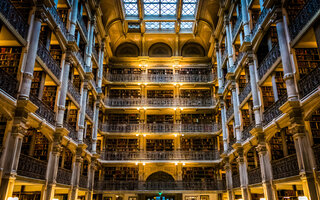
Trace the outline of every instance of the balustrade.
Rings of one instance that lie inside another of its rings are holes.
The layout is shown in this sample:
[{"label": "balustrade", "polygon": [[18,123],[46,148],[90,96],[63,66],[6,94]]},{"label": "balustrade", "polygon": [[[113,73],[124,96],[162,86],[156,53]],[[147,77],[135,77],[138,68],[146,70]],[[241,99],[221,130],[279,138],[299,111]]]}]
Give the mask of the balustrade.
[{"label": "balustrade", "polygon": [[291,23],[290,27],[289,28],[289,32],[292,40],[294,40],[296,37],[302,30],[310,21],[319,11],[320,9],[320,4],[319,0],[308,0],[306,4],[296,17]]},{"label": "balustrade", "polygon": [[74,141],[78,141],[78,139],[77,132],[75,128],[65,121],[64,124],[64,126],[69,132],[68,136],[74,140]]},{"label": "balustrade", "polygon": [[54,59],[51,55],[47,48],[43,45],[41,41],[39,41],[38,49],[37,50],[37,54],[40,58],[46,65],[49,70],[55,75],[57,79],[60,79],[61,70],[58,63]]},{"label": "balustrade", "polygon": [[57,183],[68,185],[70,185],[71,184],[72,172],[73,171],[62,168],[59,167],[58,169],[56,181],[57,181]]},{"label": "balustrade", "polygon": [[266,56],[259,66],[257,70],[258,72],[259,79],[263,79],[262,78],[272,66],[277,60],[279,57],[280,59],[280,49],[278,45],[275,45],[271,50]]},{"label": "balustrade", "polygon": [[227,48],[225,48],[225,49],[222,56],[222,62],[223,64],[226,59],[228,54],[227,52]]},{"label": "balustrade", "polygon": [[272,166],[273,176],[274,179],[288,178],[287,177],[295,176],[299,175],[299,168],[296,154],[294,154],[281,159],[277,160],[271,162]]},{"label": "balustrade", "polygon": [[240,104],[244,101],[251,91],[251,85],[249,81],[244,88],[240,93],[239,98]]},{"label": "balustrade", "polygon": [[90,151],[92,150],[92,142],[91,138],[84,138],[83,140],[84,144],[88,145],[87,146],[87,150]]},{"label": "balustrade", "polygon": [[147,123],[149,124],[145,124],[145,128],[144,131],[148,133],[163,133],[176,132],[176,128],[175,124],[171,123]]},{"label": "balustrade", "polygon": [[21,153],[19,158],[19,162],[18,167],[17,174],[21,176],[24,176],[37,179],[45,179],[47,167],[47,162],[39,160]]},{"label": "balustrade", "polygon": [[87,105],[86,108],[86,113],[93,121],[94,112],[91,106]]},{"label": "balustrade", "polygon": [[104,132],[121,133],[134,133],[141,132],[139,131],[143,128],[142,125],[138,124],[102,124],[102,131]]},{"label": "balustrade", "polygon": [[60,19],[60,15],[59,15],[55,6],[53,6],[47,10],[49,11],[49,12],[53,18],[56,23],[58,27],[57,31],[58,30],[60,30],[66,39],[67,37],[67,30],[61,18]]},{"label": "balustrade", "polygon": [[0,88],[10,95],[15,98],[17,97],[18,87],[18,82],[15,78],[11,76],[5,71],[0,68]]},{"label": "balustrade", "polygon": [[73,82],[72,84],[69,80],[68,85],[68,91],[71,95],[76,101],[79,105],[80,104],[81,98],[80,92],[74,87]]},{"label": "balustrade", "polygon": [[83,188],[87,188],[88,186],[88,177],[86,176],[80,175],[79,182],[79,187]]},{"label": "balustrade", "polygon": [[237,18],[237,20],[232,31],[232,38],[234,38],[239,30],[240,26],[242,22],[242,14],[240,14]]},{"label": "balustrade", "polygon": [[36,110],[36,114],[37,114],[53,125],[55,125],[55,112],[48,106],[44,103],[37,97],[31,94],[30,95],[30,100],[39,108]]},{"label": "balustrade", "polygon": [[239,188],[240,186],[240,175],[238,174],[236,174],[232,176],[232,180],[233,188]]},{"label": "balustrade", "polygon": [[255,126],[255,121],[253,122],[247,127],[242,131],[242,141],[244,141],[251,137],[252,136],[250,132]]},{"label": "balustrade", "polygon": [[78,15],[78,21],[83,32],[86,38],[88,35],[88,34],[86,26],[81,15]]},{"label": "balustrade", "polygon": [[310,94],[320,86],[320,78],[319,80],[320,74],[320,66],[318,66],[314,69],[308,74],[304,77],[298,82],[299,90],[301,98],[303,98]]},{"label": "balustrade", "polygon": [[244,58],[245,54],[244,52],[239,52],[239,53],[234,63],[234,67],[235,67],[233,72],[235,72],[235,71],[240,63],[241,63],[242,59]]},{"label": "balustrade", "polygon": [[78,60],[80,64],[83,68],[84,69],[85,69],[85,65],[86,67],[83,57],[83,56],[79,51],[75,53],[75,55]]},{"label": "balustrade", "polygon": [[249,185],[253,184],[257,184],[262,182],[261,171],[261,169],[260,168],[256,168],[254,169],[248,170],[248,179]]},{"label": "balustrade", "polygon": [[142,100],[141,98],[106,98],[105,101],[105,105],[115,107],[124,107],[137,106],[141,106],[143,105]]},{"label": "balustrade", "polygon": [[227,110],[226,114],[226,118],[227,120],[232,116],[234,111],[233,104],[231,104]]},{"label": "balustrade", "polygon": [[174,82],[175,80],[175,78],[173,74],[147,74],[146,79],[150,82]]},{"label": "balustrade", "polygon": [[155,190],[159,191],[166,190],[200,190],[204,191],[213,190],[211,191],[218,190],[224,190],[225,188],[224,182],[220,180],[217,180],[213,181],[207,181],[203,182],[197,181],[190,182],[192,181],[161,182],[147,181],[149,182],[137,181],[99,181],[95,182],[95,189],[98,190],[148,190],[150,191]]},{"label": "balustrade", "polygon": [[182,133],[187,133],[202,132],[206,132],[210,133],[217,132],[219,131],[221,127],[218,125],[213,123],[211,124],[181,124],[180,127],[181,127],[180,130]]},{"label": "balustrade", "polygon": [[253,39],[257,33],[259,29],[259,28],[266,18],[269,13],[269,9],[265,8],[261,11],[261,12],[259,17],[257,21],[254,25],[252,30],[251,33],[252,38],[250,39],[254,40]]},{"label": "balustrade", "polygon": [[177,104],[177,103],[174,98],[147,98],[146,101],[146,106],[155,107],[167,107],[176,106]]},{"label": "balustrade", "polygon": [[287,95],[283,95],[285,96],[280,97],[277,102],[276,102],[269,107],[269,108],[264,111],[263,116],[263,126],[267,125],[269,123],[273,120],[280,116],[282,113],[279,108],[287,101]]},{"label": "balustrade", "polygon": [[29,25],[28,24],[25,20],[19,13],[9,0],[1,0],[0,3],[0,12],[1,14],[11,25],[21,36],[22,38],[26,39],[27,37]]}]

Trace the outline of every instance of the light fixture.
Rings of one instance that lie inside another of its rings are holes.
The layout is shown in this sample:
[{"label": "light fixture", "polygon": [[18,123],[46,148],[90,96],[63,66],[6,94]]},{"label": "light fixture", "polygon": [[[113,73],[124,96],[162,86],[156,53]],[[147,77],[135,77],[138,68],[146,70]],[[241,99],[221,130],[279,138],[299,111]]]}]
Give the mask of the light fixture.
[{"label": "light fixture", "polygon": [[299,195],[298,200],[308,200],[308,197],[304,196],[300,196]]},{"label": "light fixture", "polygon": [[175,86],[178,84],[176,83],[172,84]]},{"label": "light fixture", "polygon": [[137,138],[139,135],[140,134],[136,134]]},{"label": "light fixture", "polygon": [[184,134],[181,135],[184,136]]},{"label": "light fixture", "polygon": [[8,199],[6,200],[19,200],[19,198],[17,197],[8,197]]},{"label": "light fixture", "polygon": [[183,163],[183,166],[185,166],[185,163]]},{"label": "light fixture", "polygon": [[141,85],[141,83],[138,83],[138,85]]},{"label": "light fixture", "polygon": [[58,200],[60,199],[54,198],[51,200]]},{"label": "light fixture", "polygon": [[182,112],[183,110],[183,108],[179,108],[181,109]]},{"label": "light fixture", "polygon": [[176,106],[175,108],[172,109],[177,110]]},{"label": "light fixture", "polygon": [[175,165],[178,165],[178,162],[175,162]]},{"label": "light fixture", "polygon": [[138,162],[134,163],[137,165],[140,163]]},{"label": "light fixture", "polygon": [[260,200],[266,200],[266,198],[260,198]]},{"label": "light fixture", "polygon": [[137,106],[137,110],[140,110],[139,106],[138,108]]},{"label": "light fixture", "polygon": [[148,85],[148,83],[144,83],[144,85]]},{"label": "light fixture", "polygon": [[145,107],[142,108],[145,110],[147,110],[147,108]]},{"label": "light fixture", "polygon": [[143,134],[144,137],[146,137],[146,134]]},{"label": "light fixture", "polygon": [[143,166],[145,166],[145,162],[143,162]]},{"label": "light fixture", "polygon": [[174,134],[175,137],[177,137],[177,134]]}]

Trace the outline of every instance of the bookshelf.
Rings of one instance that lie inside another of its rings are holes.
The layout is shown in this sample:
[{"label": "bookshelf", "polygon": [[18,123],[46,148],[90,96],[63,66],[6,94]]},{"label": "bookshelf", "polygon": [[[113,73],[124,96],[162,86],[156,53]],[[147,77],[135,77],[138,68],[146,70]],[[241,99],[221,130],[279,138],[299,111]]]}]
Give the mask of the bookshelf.
[{"label": "bookshelf", "polygon": [[60,68],[60,66],[62,58],[62,51],[59,45],[50,45],[50,53],[53,58],[57,63]]},{"label": "bookshelf", "polygon": [[81,174],[84,176],[87,176],[88,174],[89,164],[87,160],[84,160],[82,166]]},{"label": "bookshelf", "polygon": [[120,167],[104,167],[105,171],[104,178],[104,180],[113,181],[137,181],[138,179],[138,167],[122,167],[118,166]]},{"label": "bookshelf", "polygon": [[159,75],[173,74],[173,69],[148,69],[148,74]]},{"label": "bookshelf", "polygon": [[30,155],[30,151],[32,144],[33,139],[33,135],[37,134],[35,129],[28,129],[25,133],[22,141],[21,152],[26,155]]},{"label": "bookshelf", "polygon": [[183,98],[207,98],[211,97],[211,91],[208,89],[202,89],[204,90],[196,89],[198,90],[192,89],[185,89],[180,91],[180,97]]},{"label": "bookshelf", "polygon": [[70,109],[69,111],[68,122],[72,127],[76,128],[77,124],[77,122],[78,110],[76,109]]},{"label": "bookshelf", "polygon": [[180,143],[182,152],[183,151],[210,151],[217,150],[217,141],[216,137],[212,137],[181,137],[181,143]]},{"label": "bookshelf", "polygon": [[216,169],[213,167],[183,167],[182,170],[182,177],[183,181],[212,181],[216,179]]},{"label": "bookshelf", "polygon": [[0,47],[0,68],[7,72],[9,74],[13,77],[16,78],[18,72],[20,60],[22,49],[21,47]]},{"label": "bookshelf", "polygon": [[289,0],[287,4],[286,8],[288,15],[289,20],[292,24],[293,22],[293,21],[299,13],[300,11],[305,5],[307,1],[308,0]]},{"label": "bookshelf", "polygon": [[147,98],[172,98],[174,97],[174,93],[173,90],[148,90],[147,93]]},{"label": "bookshelf", "polygon": [[207,75],[211,74],[211,70],[208,68],[182,68],[178,70],[178,74],[192,74]]},{"label": "bookshelf", "polygon": [[41,85],[42,74],[45,73],[40,71],[35,71],[33,74],[33,78],[31,86],[31,90],[30,93],[36,96],[40,95],[39,94],[39,90]]},{"label": "bookshelf", "polygon": [[108,116],[108,120],[110,124],[138,124],[139,122],[139,114],[109,114]]},{"label": "bookshelf", "polygon": [[256,150],[255,152],[255,147],[254,147],[250,149],[247,154],[247,160],[248,170],[253,169],[259,166],[260,165],[259,160],[259,155],[258,157]]},{"label": "bookshelf", "polygon": [[61,8],[57,9],[57,11],[65,27],[67,26],[67,22],[69,10],[66,8]]},{"label": "bookshelf", "polygon": [[141,93],[140,90],[136,89],[111,89],[110,92],[110,98],[139,98],[141,97]]},{"label": "bookshelf", "polygon": [[300,77],[301,78],[308,74],[314,69],[318,67],[320,67],[320,59],[319,52],[317,48],[296,48],[295,51]]},{"label": "bookshelf", "polygon": [[173,115],[147,115],[147,123],[173,123],[174,119],[173,121]]},{"label": "bookshelf", "polygon": [[278,190],[277,193],[279,199],[292,200],[298,200],[298,196],[304,196],[304,195],[302,190]]},{"label": "bookshelf", "polygon": [[313,139],[313,143],[315,144],[319,144],[320,142],[320,109],[319,109],[315,111],[311,117],[309,122],[310,124],[311,131]]},{"label": "bookshelf", "polygon": [[213,114],[181,114],[182,125],[183,124],[209,124],[214,122],[214,118]]},{"label": "bookshelf", "polygon": [[45,86],[43,91],[43,95],[42,100],[46,105],[48,105],[53,111],[55,106],[56,93],[57,87],[55,86]]},{"label": "bookshelf", "polygon": [[239,91],[241,92],[245,87],[247,83],[246,76],[245,75],[241,75],[240,74],[238,83],[239,85]]},{"label": "bookshelf", "polygon": [[65,148],[64,157],[65,155],[64,160],[64,164],[63,168],[66,169],[71,170],[72,168],[72,163],[73,155],[71,151],[69,149]]},{"label": "bookshelf", "polygon": [[4,139],[6,126],[7,122],[6,118],[0,114],[0,157],[2,153],[2,149],[1,151],[2,148]]},{"label": "bookshelf", "polygon": [[173,151],[174,149],[174,140],[172,139],[147,139],[146,142],[146,150],[149,151]]},{"label": "bookshelf", "polygon": [[250,114],[248,109],[242,109],[241,111],[242,119],[242,123],[244,128],[249,126],[250,124]]},{"label": "bookshelf", "polygon": [[270,107],[274,102],[274,96],[273,91],[271,86],[261,86],[262,93],[263,97],[263,103],[265,111],[268,107]]},{"label": "bookshelf", "polygon": [[143,71],[139,68],[112,68],[110,71],[111,74],[141,74],[142,72]]},{"label": "bookshelf", "polygon": [[280,159],[284,157],[283,146],[283,139],[280,132],[279,132],[274,135],[274,136],[270,141],[270,145],[272,153],[272,160],[276,160]]},{"label": "bookshelf", "polygon": [[138,151],[138,140],[136,139],[115,139],[107,138],[105,141],[105,149],[106,151],[121,152],[127,152]]},{"label": "bookshelf", "polygon": [[79,93],[81,89],[81,80],[80,75],[74,75],[73,78],[73,84],[78,91]]},{"label": "bookshelf", "polygon": [[33,157],[40,160],[47,161],[48,157],[48,152],[49,142],[47,138],[41,133],[36,131],[34,137],[34,148]]},{"label": "bookshelf", "polygon": [[277,90],[279,97],[281,97],[285,95],[287,95],[286,85],[284,79],[283,81],[284,73],[281,71],[277,71],[275,74],[276,82]]}]

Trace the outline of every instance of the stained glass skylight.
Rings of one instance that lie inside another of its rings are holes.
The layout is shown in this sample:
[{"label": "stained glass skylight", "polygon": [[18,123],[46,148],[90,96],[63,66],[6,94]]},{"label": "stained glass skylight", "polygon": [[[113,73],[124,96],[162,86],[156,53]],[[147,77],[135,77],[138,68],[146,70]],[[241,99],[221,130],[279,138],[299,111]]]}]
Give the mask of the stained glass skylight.
[{"label": "stained glass skylight", "polygon": [[[180,29],[184,32],[191,32],[193,28],[194,20],[195,22],[196,11],[198,7],[198,0],[139,0],[122,0],[124,12],[126,19],[130,23],[136,23],[141,20],[144,25],[146,31],[174,31],[177,23],[180,24]],[[143,31],[143,25],[141,30]]]}]

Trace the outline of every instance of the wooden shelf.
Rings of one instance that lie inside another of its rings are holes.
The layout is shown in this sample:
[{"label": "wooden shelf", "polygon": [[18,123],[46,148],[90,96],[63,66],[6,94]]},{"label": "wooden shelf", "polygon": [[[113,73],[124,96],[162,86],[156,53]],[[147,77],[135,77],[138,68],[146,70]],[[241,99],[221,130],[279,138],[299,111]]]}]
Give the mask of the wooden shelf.
[{"label": "wooden shelf", "polygon": [[216,137],[211,136],[209,137],[181,137],[181,150],[184,151],[210,151],[217,150],[217,141]]},{"label": "wooden shelf", "polygon": [[138,167],[106,167],[105,166],[104,171],[105,169],[104,180],[113,181],[137,181],[138,179]]},{"label": "wooden shelf", "polygon": [[146,142],[146,150],[149,151],[173,151],[174,149],[174,140],[172,139],[147,139]]},{"label": "wooden shelf", "polygon": [[115,139],[107,138],[105,141],[105,149],[106,151],[121,152],[127,152],[138,151],[138,140],[136,139]]}]

